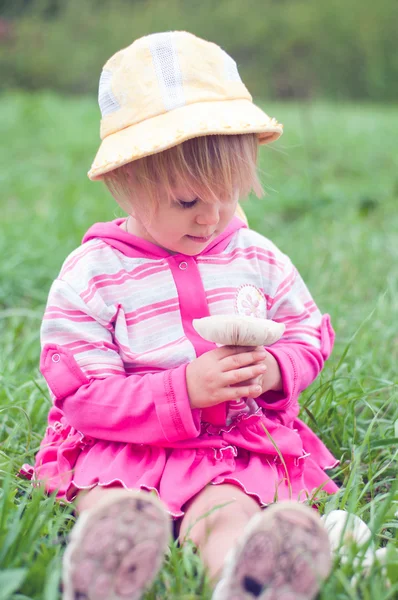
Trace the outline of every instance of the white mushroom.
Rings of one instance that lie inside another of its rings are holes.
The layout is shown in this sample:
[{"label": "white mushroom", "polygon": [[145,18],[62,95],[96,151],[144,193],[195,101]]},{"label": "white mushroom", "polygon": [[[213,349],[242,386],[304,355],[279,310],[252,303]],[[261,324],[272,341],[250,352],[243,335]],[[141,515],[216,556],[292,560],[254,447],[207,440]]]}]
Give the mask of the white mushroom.
[{"label": "white mushroom", "polygon": [[228,315],[217,315],[193,320],[192,323],[194,328],[200,336],[206,340],[219,344],[226,345],[259,346],[271,345],[281,338],[285,329],[285,325],[271,320],[248,316]]}]

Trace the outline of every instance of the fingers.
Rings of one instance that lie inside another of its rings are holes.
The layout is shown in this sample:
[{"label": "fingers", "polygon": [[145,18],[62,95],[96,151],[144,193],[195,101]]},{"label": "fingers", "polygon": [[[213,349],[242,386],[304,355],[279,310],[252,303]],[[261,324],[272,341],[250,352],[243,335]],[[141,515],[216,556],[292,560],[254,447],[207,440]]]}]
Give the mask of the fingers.
[{"label": "fingers", "polygon": [[230,355],[227,356],[220,361],[222,371],[225,372],[243,368],[265,359],[268,353],[263,349],[252,349],[254,350],[244,352],[240,351],[239,353]]},{"label": "fingers", "polygon": [[221,389],[217,395],[217,404],[230,401],[237,400],[241,398],[256,398],[261,395],[262,389],[260,385],[241,385],[234,387],[228,387]]},{"label": "fingers", "polygon": [[264,374],[269,366],[264,363],[269,353],[262,347],[238,347],[224,346],[205,353],[188,364],[186,374],[188,392],[191,406],[195,408],[203,408],[245,397],[256,398],[262,394]]},{"label": "fingers", "polygon": [[266,371],[267,368],[265,364],[261,363],[262,364],[257,364],[225,372],[222,375],[222,386],[226,385],[230,386],[245,383],[248,385],[256,385],[256,383],[251,383],[250,380],[255,379]]},{"label": "fingers", "polygon": [[262,377],[261,375],[244,381],[240,384],[237,385],[251,385],[260,384],[261,386],[262,381]]}]

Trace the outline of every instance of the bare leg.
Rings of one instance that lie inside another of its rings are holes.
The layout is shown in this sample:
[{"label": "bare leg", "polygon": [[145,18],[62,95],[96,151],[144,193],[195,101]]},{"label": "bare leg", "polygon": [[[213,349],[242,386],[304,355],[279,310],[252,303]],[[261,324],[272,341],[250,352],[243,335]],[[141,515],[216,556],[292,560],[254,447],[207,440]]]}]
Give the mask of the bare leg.
[{"label": "bare leg", "polygon": [[77,511],[79,514],[86,510],[94,507],[94,506],[111,492],[112,492],[116,489],[129,493],[128,491],[123,488],[117,487],[106,487],[96,486],[88,491],[84,490],[79,493],[75,502],[76,504]]},{"label": "bare leg", "polygon": [[[191,539],[199,549],[201,557],[214,584],[220,577],[226,555],[242,535],[247,524],[253,515],[260,512],[260,507],[256,501],[236,486],[228,484],[214,486],[210,485],[203,490],[189,503],[181,523],[179,538],[182,543],[187,539]],[[220,505],[226,505],[221,508],[214,508]]]}]

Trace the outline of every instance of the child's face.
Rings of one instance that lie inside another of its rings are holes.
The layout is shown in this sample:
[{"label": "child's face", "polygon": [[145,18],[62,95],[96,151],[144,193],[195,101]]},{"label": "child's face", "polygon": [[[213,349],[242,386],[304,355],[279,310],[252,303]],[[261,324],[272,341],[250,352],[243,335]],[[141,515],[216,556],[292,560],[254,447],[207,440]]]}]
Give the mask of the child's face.
[{"label": "child's face", "polygon": [[166,201],[160,204],[151,218],[140,214],[139,210],[135,210],[129,232],[158,245],[173,253],[180,253],[193,256],[203,251],[210,242],[223,232],[233,218],[238,203],[238,192],[232,197],[222,201],[206,202],[184,192],[178,188],[175,192],[178,201],[171,201],[171,205]]}]

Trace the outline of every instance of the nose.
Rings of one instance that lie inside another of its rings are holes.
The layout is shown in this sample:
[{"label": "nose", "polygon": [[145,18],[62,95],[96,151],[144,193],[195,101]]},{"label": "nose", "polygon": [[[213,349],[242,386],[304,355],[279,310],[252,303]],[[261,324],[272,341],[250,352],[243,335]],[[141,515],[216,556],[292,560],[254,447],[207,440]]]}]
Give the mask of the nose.
[{"label": "nose", "polygon": [[206,204],[202,204],[201,209],[196,218],[197,223],[200,225],[217,225],[220,219],[219,206],[215,203],[210,203]]}]

